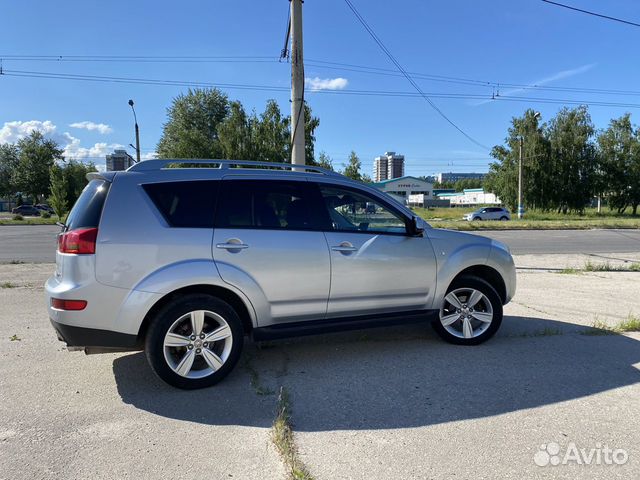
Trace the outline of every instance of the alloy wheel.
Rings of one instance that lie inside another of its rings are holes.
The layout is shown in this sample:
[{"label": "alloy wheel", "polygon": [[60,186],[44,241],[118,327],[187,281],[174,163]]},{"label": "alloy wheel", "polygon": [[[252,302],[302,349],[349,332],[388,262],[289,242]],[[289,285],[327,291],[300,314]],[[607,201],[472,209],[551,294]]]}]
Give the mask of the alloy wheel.
[{"label": "alloy wheel", "polygon": [[491,324],[493,319],[493,309],[491,303],[485,294],[478,290],[471,288],[458,288],[448,293],[445,297],[443,305],[440,311],[440,322],[445,329],[451,334],[459,338],[469,339],[474,338],[479,336],[487,330]]},{"label": "alloy wheel", "polygon": [[164,356],[168,366],[177,374],[186,378],[195,379],[207,377],[221,368],[229,357],[233,343],[232,331],[225,319],[217,313],[205,310],[195,310],[180,316],[168,329],[163,342]]}]

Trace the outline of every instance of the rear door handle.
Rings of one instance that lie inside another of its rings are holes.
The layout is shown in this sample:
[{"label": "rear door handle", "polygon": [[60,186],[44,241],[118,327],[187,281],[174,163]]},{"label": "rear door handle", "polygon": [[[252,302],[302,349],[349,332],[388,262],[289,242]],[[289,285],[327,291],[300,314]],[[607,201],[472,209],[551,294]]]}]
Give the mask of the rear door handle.
[{"label": "rear door handle", "polygon": [[331,249],[333,251],[348,253],[349,252],[354,252],[358,250],[358,248],[353,246],[347,242],[343,242],[342,244],[336,246],[332,246]]},{"label": "rear door handle", "polygon": [[216,243],[216,248],[230,250],[238,250],[245,249],[249,248],[249,245],[241,243],[218,243],[217,245]]}]

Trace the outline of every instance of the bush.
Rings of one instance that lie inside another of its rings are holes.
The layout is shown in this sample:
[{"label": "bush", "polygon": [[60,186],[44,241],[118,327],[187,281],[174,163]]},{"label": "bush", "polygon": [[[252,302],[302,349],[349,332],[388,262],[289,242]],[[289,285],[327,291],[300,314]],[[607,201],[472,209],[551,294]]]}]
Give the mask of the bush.
[{"label": "bush", "polygon": [[51,218],[51,214],[49,212],[45,211],[44,210],[41,214],[41,218],[42,218],[46,219]]},{"label": "bush", "polygon": [[16,215],[13,215],[12,219],[17,221],[21,221],[23,220],[23,216],[19,214],[14,214]]}]

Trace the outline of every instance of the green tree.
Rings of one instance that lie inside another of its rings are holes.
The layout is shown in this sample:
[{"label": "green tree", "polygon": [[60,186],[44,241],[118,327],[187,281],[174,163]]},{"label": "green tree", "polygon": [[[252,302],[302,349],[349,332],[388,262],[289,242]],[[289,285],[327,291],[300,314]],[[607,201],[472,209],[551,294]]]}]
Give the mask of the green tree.
[{"label": "green tree", "polygon": [[93,163],[86,164],[75,160],[67,160],[61,168],[66,186],[66,201],[68,206],[73,205],[88,182],[86,177],[87,173],[98,171]]},{"label": "green tree", "polygon": [[68,184],[63,170],[60,166],[53,164],[50,169],[50,186],[51,194],[48,200],[50,205],[56,214],[60,221],[66,213],[68,204],[67,201],[67,194]]},{"label": "green tree", "polygon": [[23,192],[32,197],[35,203],[40,198],[48,195],[50,188],[50,170],[57,160],[62,160],[62,152],[57,143],[52,140],[45,139],[41,133],[37,131],[33,131],[29,136],[19,140],[17,144],[18,154],[18,161],[12,173],[12,181],[17,191]]},{"label": "green tree", "polygon": [[231,101],[229,116],[222,121],[218,127],[218,135],[219,141],[222,151],[222,158],[237,160],[251,160],[256,159],[256,149],[255,128],[257,120],[255,116],[249,117],[246,113],[242,105],[239,101]]},{"label": "green tree", "polygon": [[17,192],[12,178],[12,173],[15,169],[19,160],[19,153],[16,145],[10,144],[0,144],[0,197],[5,197],[12,196]]},{"label": "green tree", "polygon": [[609,127],[601,132],[597,138],[600,154],[600,169],[602,173],[602,186],[598,189],[607,193],[610,207],[622,213],[631,205],[633,214],[637,215],[637,209],[640,202],[640,131],[633,128],[629,114],[628,113],[619,118],[611,120]]},{"label": "green tree", "polygon": [[460,192],[466,189],[471,189],[482,188],[484,183],[484,179],[476,179],[469,178],[465,179],[461,179],[456,182],[453,187],[456,191]]},{"label": "green tree", "polygon": [[275,100],[269,100],[266,105],[264,112],[255,120],[255,132],[254,137],[257,160],[269,162],[286,162],[289,157],[288,153],[290,144],[289,139],[289,118],[283,116],[277,103]]},{"label": "green tree", "polygon": [[315,131],[320,123],[319,117],[314,117],[310,107],[305,101],[304,105],[305,117],[305,163],[308,165],[315,165]]},{"label": "green tree", "polygon": [[323,151],[321,151],[319,155],[317,160],[313,163],[317,166],[330,170],[334,172],[333,161],[330,156]]},{"label": "green tree", "polygon": [[505,145],[494,146],[490,155],[497,160],[491,163],[483,185],[486,191],[493,192],[512,210],[516,210],[518,201],[518,171],[520,139],[523,138],[523,190],[524,202],[527,207],[546,209],[550,208],[551,203],[549,195],[553,189],[549,186],[553,179],[553,175],[547,167],[550,154],[549,143],[545,136],[544,125],[539,125],[538,118],[533,110],[529,109],[520,117],[514,117],[505,140]]},{"label": "green tree", "polygon": [[157,148],[159,158],[194,158],[198,159],[209,158],[220,158],[223,153],[218,136],[218,128],[229,113],[229,104],[228,97],[218,89],[201,89],[189,89],[186,95],[182,94],[173,99],[172,105],[167,109],[167,121],[163,127],[163,132]]},{"label": "green tree", "polygon": [[361,162],[355,151],[351,151],[349,156],[348,163],[344,170],[343,175],[354,180],[362,181],[362,175],[360,171],[361,167]]},{"label": "green tree", "polygon": [[576,211],[582,213],[586,205],[594,195],[597,166],[596,148],[592,140],[595,130],[586,106],[582,106],[574,109],[563,108],[549,123],[547,134],[551,150],[551,158],[553,162],[553,199],[558,212]]}]

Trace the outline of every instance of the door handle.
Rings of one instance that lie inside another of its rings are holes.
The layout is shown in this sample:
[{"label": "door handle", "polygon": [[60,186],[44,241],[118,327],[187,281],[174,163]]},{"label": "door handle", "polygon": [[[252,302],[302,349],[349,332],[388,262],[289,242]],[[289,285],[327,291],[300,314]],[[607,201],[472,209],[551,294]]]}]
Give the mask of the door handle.
[{"label": "door handle", "polygon": [[346,253],[358,251],[358,248],[346,243],[335,246],[332,246],[331,249],[333,251]]},{"label": "door handle", "polygon": [[230,250],[238,250],[245,249],[249,248],[249,245],[241,243],[218,243],[217,245],[216,243],[216,248]]}]

